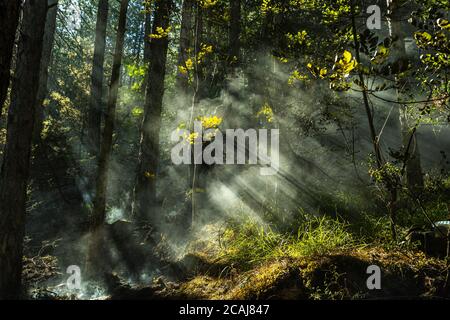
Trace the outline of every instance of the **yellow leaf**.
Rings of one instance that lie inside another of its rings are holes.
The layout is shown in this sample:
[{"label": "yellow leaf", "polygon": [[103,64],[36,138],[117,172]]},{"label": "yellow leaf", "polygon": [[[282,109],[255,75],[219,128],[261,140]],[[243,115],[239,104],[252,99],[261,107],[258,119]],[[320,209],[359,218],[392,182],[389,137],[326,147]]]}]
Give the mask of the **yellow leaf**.
[{"label": "yellow leaf", "polygon": [[144,173],[144,175],[147,179],[151,179],[155,177],[155,174],[151,172],[148,172],[148,171]]},{"label": "yellow leaf", "polygon": [[349,51],[345,50],[343,54],[343,58],[346,63],[350,63],[350,62],[352,59],[352,55]]},{"label": "yellow leaf", "polygon": [[450,22],[448,20],[440,18],[440,19],[437,20],[437,23],[439,27],[443,29],[450,30]]}]

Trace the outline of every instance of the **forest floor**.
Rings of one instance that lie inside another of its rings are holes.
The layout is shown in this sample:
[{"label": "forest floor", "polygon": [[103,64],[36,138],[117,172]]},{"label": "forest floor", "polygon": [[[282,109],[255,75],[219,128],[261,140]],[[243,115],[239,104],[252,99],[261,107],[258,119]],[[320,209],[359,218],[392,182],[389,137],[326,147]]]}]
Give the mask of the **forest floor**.
[{"label": "forest floor", "polygon": [[[233,260],[237,254],[229,250],[222,251],[220,242],[209,239],[194,239],[187,248],[184,255],[178,260],[167,261],[160,266],[163,271],[152,279],[138,285],[131,284],[121,274],[111,273],[106,276],[107,290],[95,298],[111,300],[122,299],[221,299],[229,300],[276,299],[417,299],[443,299],[450,298],[448,267],[445,260],[426,256],[423,252],[399,246],[362,245],[346,248],[336,247],[325,252],[304,255],[282,254],[266,257],[257,262],[246,264],[239,260]],[[58,268],[56,259],[50,255],[40,257],[25,259],[24,277],[27,283],[31,283],[63,274]],[[377,265],[381,270],[381,290],[368,290],[367,280],[370,276],[366,269],[371,265]],[[68,294],[54,294],[42,285],[34,298],[55,299],[78,299],[79,297]]]},{"label": "forest floor", "polygon": [[[425,257],[424,253],[392,250],[373,247],[349,251],[338,251],[320,256],[296,258],[287,257],[270,260],[263,263],[248,271],[241,272],[231,267],[223,267],[204,256],[191,256],[190,260],[197,260],[197,274],[175,288],[168,286],[157,293],[162,297],[173,297],[191,299],[379,299],[442,298],[449,296],[446,290],[447,268],[443,260]],[[382,269],[381,290],[368,290],[366,283],[368,276],[366,267],[376,264]]]},{"label": "forest floor", "polygon": [[[225,265],[212,256],[199,252],[186,255],[178,264],[179,269],[184,270],[183,279],[173,281],[163,276],[156,278],[148,285],[132,286],[115,274],[110,275],[109,293],[99,299],[195,299],[223,299],[239,300],[268,299],[432,299],[449,299],[447,266],[444,260],[427,257],[421,252],[391,250],[375,247],[369,247],[351,251],[338,251],[320,256],[295,258],[289,257],[268,260],[249,270],[243,271],[233,266]],[[367,267],[374,264],[381,268],[381,290],[368,290],[366,283],[367,279],[370,275],[366,273]],[[45,269],[52,265],[51,257],[46,257],[38,266],[41,270],[55,271],[55,268]],[[73,296],[53,297],[59,299],[73,299]],[[35,276],[44,273],[32,272]]]}]

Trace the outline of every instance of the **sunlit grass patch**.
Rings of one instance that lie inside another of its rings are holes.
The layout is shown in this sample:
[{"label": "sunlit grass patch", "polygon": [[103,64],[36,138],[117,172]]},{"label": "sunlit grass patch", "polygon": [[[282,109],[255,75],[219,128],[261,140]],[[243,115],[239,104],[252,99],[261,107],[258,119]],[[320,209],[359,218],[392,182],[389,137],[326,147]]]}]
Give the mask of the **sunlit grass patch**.
[{"label": "sunlit grass patch", "polygon": [[223,233],[221,241],[221,259],[233,265],[237,265],[244,269],[249,268],[264,261],[279,258],[287,257],[296,258],[327,254],[334,251],[351,249],[357,246],[351,234],[346,230],[347,226],[344,222],[324,216],[320,217],[311,216],[306,220],[301,223],[295,235],[276,232],[268,226],[261,225],[251,220],[248,220],[240,224],[235,222],[229,224]]},{"label": "sunlit grass patch", "polygon": [[269,227],[260,225],[251,219],[241,224],[235,223],[230,224],[225,230],[222,236],[221,243],[221,250],[220,254],[221,258],[231,264],[236,264],[244,268],[244,269],[271,258],[280,257],[284,255],[288,239],[282,235],[275,232]]},{"label": "sunlit grass patch", "polygon": [[345,250],[350,249],[356,246],[356,243],[350,233],[346,231],[347,224],[336,219],[331,219],[324,216],[322,217],[316,217],[304,223],[299,229],[296,238],[290,241],[287,250],[288,255],[293,257],[306,256],[323,255],[338,250]]}]

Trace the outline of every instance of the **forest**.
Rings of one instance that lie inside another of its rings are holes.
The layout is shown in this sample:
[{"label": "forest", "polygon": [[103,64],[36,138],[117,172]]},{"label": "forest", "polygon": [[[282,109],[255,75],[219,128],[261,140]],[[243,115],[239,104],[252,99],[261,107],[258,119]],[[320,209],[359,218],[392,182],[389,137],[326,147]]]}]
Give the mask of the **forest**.
[{"label": "forest", "polygon": [[0,300],[321,300],[450,299],[450,0],[0,0]]}]

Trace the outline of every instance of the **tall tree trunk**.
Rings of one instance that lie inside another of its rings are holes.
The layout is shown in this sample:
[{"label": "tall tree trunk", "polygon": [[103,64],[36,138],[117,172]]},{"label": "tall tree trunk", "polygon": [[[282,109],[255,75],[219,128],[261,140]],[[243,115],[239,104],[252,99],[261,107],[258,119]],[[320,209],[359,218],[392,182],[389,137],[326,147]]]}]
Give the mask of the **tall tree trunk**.
[{"label": "tall tree trunk", "polygon": [[195,56],[194,63],[194,80],[193,80],[195,88],[194,89],[195,101],[197,102],[204,96],[202,90],[203,92],[204,85],[203,71],[201,67],[198,63],[198,58],[200,50],[201,52],[201,47],[203,43],[203,32],[204,26],[203,17],[205,10],[200,1],[197,1],[195,7],[195,12],[194,35],[194,52]]},{"label": "tall tree trunk", "polygon": [[25,216],[32,136],[34,121],[36,100],[38,88],[43,41],[47,8],[47,1],[25,1],[23,20],[15,76],[13,81],[11,97],[11,104],[8,112],[7,137],[1,174],[0,189],[0,298],[18,298],[21,294],[21,283],[23,244],[25,229]]},{"label": "tall tree trunk", "polygon": [[[193,0],[184,0],[183,2],[181,16],[182,16],[180,33],[179,48],[177,64],[178,69],[176,81],[176,87],[180,93],[186,95],[186,99],[189,99],[188,95],[189,91],[189,70],[186,72],[181,72],[180,66],[185,68],[186,62],[189,58],[189,50],[191,45],[192,25],[194,2]],[[191,220],[190,218],[192,209],[191,206],[191,201],[187,201],[182,218],[179,222],[179,231],[184,233],[187,230]],[[186,193],[191,189],[191,166],[189,166],[187,170],[183,173],[186,183]]]},{"label": "tall tree trunk", "polygon": [[[413,192],[420,191],[424,184],[421,164],[419,147],[417,139],[417,131],[413,129],[416,125],[408,114],[407,106],[400,103],[399,116],[399,121],[401,133],[402,145],[405,151],[406,171],[406,179],[409,190]],[[396,39],[392,46],[392,55],[395,59],[395,63],[398,65],[402,63],[407,65],[408,61],[405,44],[405,35],[403,30],[401,21],[405,18],[400,9],[397,2],[391,0],[387,0],[387,4],[389,12],[388,17],[389,31],[391,36],[395,37]],[[411,91],[411,87],[406,79],[402,79],[396,78],[397,84],[397,100],[400,102],[406,98],[406,91]]]},{"label": "tall tree trunk", "polygon": [[[145,9],[145,15],[144,38],[144,51],[143,62],[144,64],[148,69],[149,65],[151,56],[150,53],[150,37],[152,30],[152,21],[151,17],[152,15],[152,11],[151,4],[146,4]],[[144,97],[147,87],[147,85],[149,77],[148,78],[149,73],[147,72],[146,72],[143,84],[142,85],[141,91]]]},{"label": "tall tree trunk", "polygon": [[[194,35],[193,42],[194,50],[194,59],[193,86],[194,84],[190,116],[189,128],[192,132],[194,128],[194,122],[195,108],[202,95],[201,90],[203,86],[201,67],[198,62],[198,57],[203,39],[203,15],[204,9],[201,2],[197,1],[194,6],[195,12]],[[188,177],[189,177],[188,183],[190,188],[190,194],[191,200],[187,205],[187,209],[189,209],[190,218],[185,228],[193,227],[196,221],[197,221],[198,203],[197,189],[200,184],[199,181],[198,166],[192,161],[189,167]],[[194,149],[191,147],[191,161],[194,160]]]},{"label": "tall tree trunk", "polygon": [[[227,72],[229,76],[235,76],[235,69],[239,66],[241,45],[240,39],[241,33],[241,0],[230,0],[230,14],[229,41],[229,48]],[[231,85],[232,81],[227,82],[227,89],[230,95],[236,98],[240,97],[239,96],[239,88],[235,88]],[[227,118],[229,113],[234,108],[231,102],[226,113]],[[259,85],[255,89],[261,90],[261,86]],[[263,94],[267,91],[263,90]],[[259,92],[255,90],[254,92]]]},{"label": "tall tree trunk", "polygon": [[108,19],[109,4],[107,0],[99,0],[96,25],[96,31],[94,51],[91,79],[91,92],[89,104],[87,124],[87,147],[89,152],[93,155],[98,156],[100,145],[101,126],[103,103],[103,87],[104,67],[106,40],[106,34]]},{"label": "tall tree trunk", "polygon": [[120,71],[121,71],[125,32],[126,28],[127,12],[129,0],[122,0],[119,17],[119,24],[117,34],[115,51],[113,61],[113,65],[110,83],[106,114],[105,115],[105,124],[102,136],[101,150],[99,155],[98,170],[96,193],[94,201],[93,216],[93,221],[92,225],[94,229],[102,225],[105,221],[106,203],[106,198],[108,178],[108,169],[112,150],[115,119],[115,113],[118,96],[118,92],[120,84]]},{"label": "tall tree trunk", "polygon": [[95,268],[94,273],[102,269],[100,264],[97,263],[97,258],[104,245],[102,227],[105,221],[106,213],[106,205],[108,178],[108,172],[113,143],[113,136],[117,101],[119,88],[125,35],[127,18],[127,12],[129,0],[122,0],[120,8],[119,20],[113,64],[108,97],[107,108],[105,116],[105,124],[103,132],[98,164],[98,172],[91,227],[91,236],[88,255],[88,261],[91,267]]},{"label": "tall tree trunk", "polygon": [[230,51],[229,56],[230,64],[233,69],[239,64],[240,58],[240,43],[241,21],[241,0],[230,0],[230,26],[229,43]]},{"label": "tall tree trunk", "polygon": [[[140,92],[141,94],[139,97],[139,102],[145,109],[145,98],[149,80],[149,74],[148,69],[150,68],[151,50],[151,40],[150,36],[152,33],[152,2],[144,2],[145,21],[144,22],[144,45],[143,62],[146,70]],[[126,211],[128,215],[133,213],[133,207],[134,199],[127,203]]]},{"label": "tall tree trunk", "polygon": [[[156,197],[156,181],[159,163],[160,146],[159,145],[159,135],[160,131],[162,106],[164,91],[164,83],[166,71],[166,66],[168,46],[168,36],[164,36],[159,38],[151,38],[150,57],[149,81],[147,86],[144,116],[141,135],[139,161],[134,193],[135,199],[133,211],[133,215],[138,219],[149,219],[154,222],[156,217],[157,204]],[[160,0],[156,4],[153,27],[153,34],[157,34],[157,28],[160,27],[166,30],[169,26],[170,13],[172,8],[172,0]],[[151,216],[147,215],[149,211],[153,211]]]},{"label": "tall tree trunk", "polygon": [[[188,51],[190,47],[190,43],[192,23],[193,0],[184,0],[182,7],[182,18],[181,23],[180,38],[178,58],[178,67],[184,66],[189,57]],[[186,93],[188,86],[188,82],[189,76],[187,73],[183,73],[178,69],[176,84],[178,89],[185,93]]]},{"label": "tall tree trunk", "polygon": [[15,38],[20,14],[21,0],[5,0],[0,2],[0,118],[2,115],[2,111],[6,98],[10,80],[10,72],[12,56]]},{"label": "tall tree trunk", "polygon": [[56,24],[58,8],[58,0],[48,0],[48,9],[44,34],[42,54],[40,70],[39,87],[36,102],[35,112],[36,112],[33,137],[35,144],[40,140],[40,136],[42,129],[44,117],[44,108],[43,104],[47,95],[48,87],[47,89],[48,79],[48,69],[51,62],[52,52],[56,28]]}]

